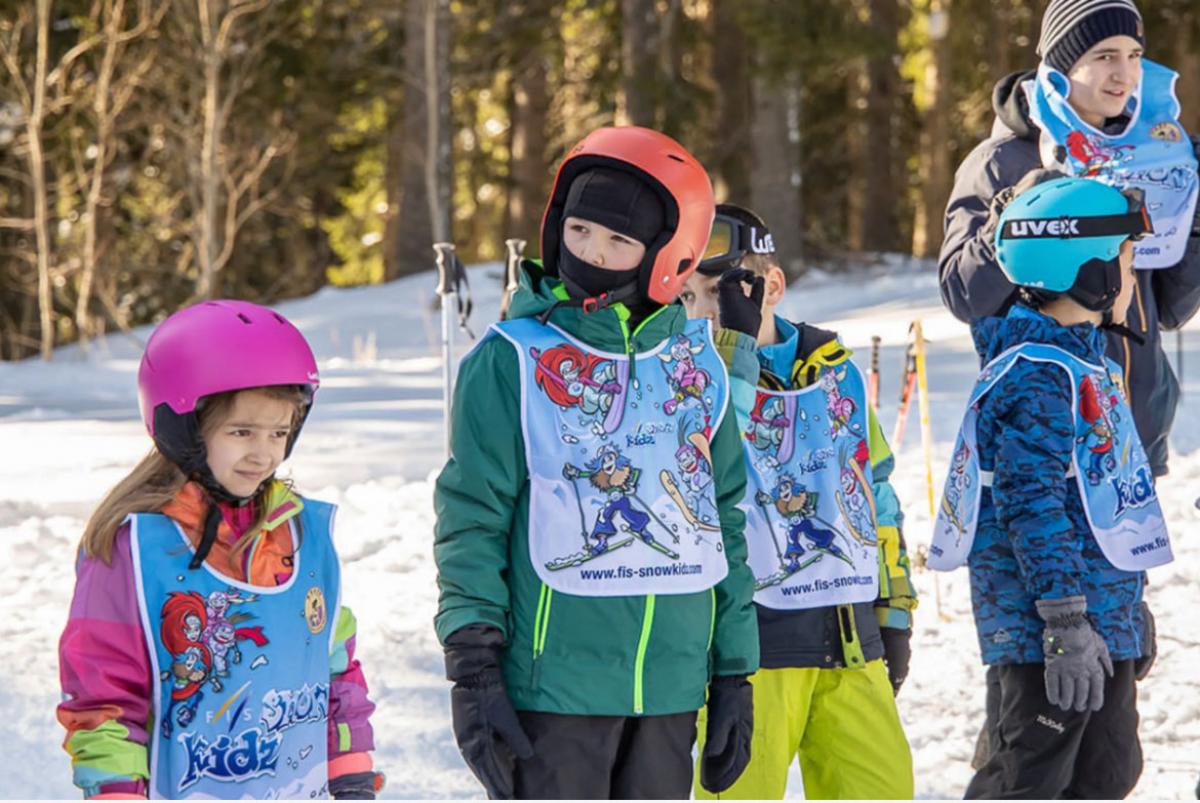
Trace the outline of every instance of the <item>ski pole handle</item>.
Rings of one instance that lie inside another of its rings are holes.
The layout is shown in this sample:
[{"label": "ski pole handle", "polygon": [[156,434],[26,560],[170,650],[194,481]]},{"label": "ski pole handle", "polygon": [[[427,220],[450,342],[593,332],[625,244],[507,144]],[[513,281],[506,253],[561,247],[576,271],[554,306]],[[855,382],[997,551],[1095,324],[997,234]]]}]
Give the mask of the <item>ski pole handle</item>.
[{"label": "ski pole handle", "polygon": [[518,270],[527,241],[519,238],[510,238],[505,241],[507,254],[506,267],[506,291],[514,291],[518,285]]},{"label": "ski pole handle", "polygon": [[455,246],[448,242],[438,242],[433,245],[438,273],[438,284],[436,292],[440,297],[455,292]]}]

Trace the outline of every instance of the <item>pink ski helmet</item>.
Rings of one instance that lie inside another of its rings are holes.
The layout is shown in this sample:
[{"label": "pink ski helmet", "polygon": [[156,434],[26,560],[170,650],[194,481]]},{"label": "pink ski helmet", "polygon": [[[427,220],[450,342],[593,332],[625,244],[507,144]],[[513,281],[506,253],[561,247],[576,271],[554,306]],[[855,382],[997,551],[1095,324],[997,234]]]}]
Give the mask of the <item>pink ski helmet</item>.
[{"label": "pink ski helmet", "polygon": [[139,405],[143,422],[161,452],[189,474],[206,470],[206,458],[200,434],[196,407],[202,398],[218,393],[265,386],[290,385],[307,386],[310,391],[310,404],[301,412],[301,419],[286,448],[289,454],[311,405],[311,396],[319,386],[319,375],[313,352],[299,330],[282,315],[258,304],[235,300],[218,300],[198,303],[168,316],[151,335],[141,360],[138,375]]}]

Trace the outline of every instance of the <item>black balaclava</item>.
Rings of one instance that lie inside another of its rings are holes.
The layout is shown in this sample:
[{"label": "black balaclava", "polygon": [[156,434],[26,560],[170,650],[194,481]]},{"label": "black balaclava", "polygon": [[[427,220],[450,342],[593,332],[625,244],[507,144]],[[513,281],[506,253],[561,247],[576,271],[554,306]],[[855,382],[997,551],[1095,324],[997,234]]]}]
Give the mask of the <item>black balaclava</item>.
[{"label": "black balaclava", "polygon": [[[563,207],[562,218],[575,217],[598,223],[649,247],[664,228],[665,217],[662,203],[654,189],[634,175],[615,168],[596,167],[579,174],[572,183]],[[567,247],[560,231],[559,274],[572,297],[595,297],[628,285],[636,286],[642,265],[623,271],[615,271],[599,268],[577,257]],[[639,305],[637,297],[619,299],[632,309]]]}]

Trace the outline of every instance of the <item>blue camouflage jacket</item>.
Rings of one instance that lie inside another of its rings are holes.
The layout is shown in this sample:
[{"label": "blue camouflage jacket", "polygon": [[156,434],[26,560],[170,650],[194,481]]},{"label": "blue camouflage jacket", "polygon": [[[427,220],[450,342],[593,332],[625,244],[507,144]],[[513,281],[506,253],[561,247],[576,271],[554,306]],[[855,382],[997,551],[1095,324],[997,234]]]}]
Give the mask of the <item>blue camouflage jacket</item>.
[{"label": "blue camouflage jacket", "polygon": [[[1060,368],[1020,360],[982,400],[976,425],[981,470],[994,472],[994,486],[982,490],[977,533],[968,561],[974,614],[984,664],[1041,663],[1043,623],[1036,613],[1035,599],[1087,595],[1089,619],[1106,643],[1113,660],[1135,659],[1143,654],[1142,624],[1139,604],[1146,575],[1117,569],[1109,563],[1091,534],[1075,479],[1067,479],[1074,442],[1074,420],[1069,382]],[[1053,344],[1094,363],[1103,363],[1106,333],[1089,324],[1067,326],[1018,304],[1003,318],[982,318],[972,326],[976,348],[985,363],[1012,346],[1025,342]]]}]

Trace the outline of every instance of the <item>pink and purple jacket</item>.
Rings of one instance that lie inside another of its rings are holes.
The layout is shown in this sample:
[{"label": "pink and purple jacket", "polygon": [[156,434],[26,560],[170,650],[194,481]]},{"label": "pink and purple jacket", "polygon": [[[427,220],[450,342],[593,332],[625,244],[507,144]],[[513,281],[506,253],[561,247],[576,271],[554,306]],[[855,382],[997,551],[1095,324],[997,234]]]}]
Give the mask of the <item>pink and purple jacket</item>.
[{"label": "pink and purple jacket", "polygon": [[[87,798],[138,798],[146,795],[149,772],[147,743],[155,684],[140,615],[128,524],[119,530],[113,548],[111,565],[81,554],[70,614],[59,645],[60,675],[63,699],[56,716],[68,732],[63,746],[71,756],[75,784]],[[355,656],[356,622],[349,608],[341,607],[330,656],[330,707],[328,725],[329,778],[372,771],[373,732],[368,719],[374,710],[360,664]],[[298,498],[278,482],[269,495],[269,516],[242,560],[243,579],[254,585],[278,586],[289,578],[287,553],[292,549],[288,521],[299,512]],[[222,506],[223,520],[216,543],[206,562],[229,572],[230,546],[254,521],[254,510]],[[198,541],[204,510],[203,493],[190,483],[163,512],[175,519],[194,542]]]}]

